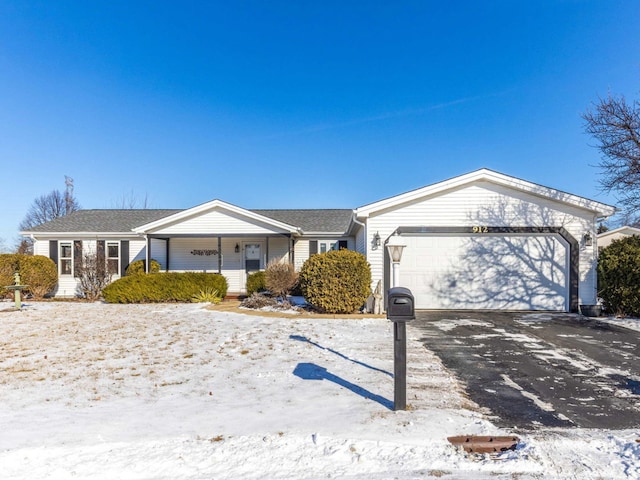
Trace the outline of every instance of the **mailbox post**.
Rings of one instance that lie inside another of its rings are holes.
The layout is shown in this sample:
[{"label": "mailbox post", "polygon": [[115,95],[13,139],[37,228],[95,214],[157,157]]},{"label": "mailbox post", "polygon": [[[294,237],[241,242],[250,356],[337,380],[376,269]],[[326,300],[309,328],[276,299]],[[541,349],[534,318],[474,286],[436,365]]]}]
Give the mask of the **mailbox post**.
[{"label": "mailbox post", "polygon": [[409,289],[402,287],[394,287],[388,290],[388,297],[387,318],[394,323],[394,411],[406,410],[406,322],[415,319],[414,297]]}]

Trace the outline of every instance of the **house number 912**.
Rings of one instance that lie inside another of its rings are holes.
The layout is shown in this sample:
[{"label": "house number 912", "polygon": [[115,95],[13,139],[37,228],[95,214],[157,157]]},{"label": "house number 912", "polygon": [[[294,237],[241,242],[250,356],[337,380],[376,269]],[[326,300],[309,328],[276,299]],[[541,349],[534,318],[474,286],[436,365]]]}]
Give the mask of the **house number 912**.
[{"label": "house number 912", "polygon": [[484,233],[488,233],[489,232],[489,228],[486,226],[473,226],[472,228],[472,232],[476,234]]}]

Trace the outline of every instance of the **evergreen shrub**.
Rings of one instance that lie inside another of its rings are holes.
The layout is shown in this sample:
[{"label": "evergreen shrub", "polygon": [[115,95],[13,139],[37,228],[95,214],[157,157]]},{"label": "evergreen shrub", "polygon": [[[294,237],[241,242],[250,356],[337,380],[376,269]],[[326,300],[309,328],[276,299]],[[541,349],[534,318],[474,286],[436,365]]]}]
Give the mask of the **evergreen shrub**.
[{"label": "evergreen shrub", "polygon": [[[130,263],[127,267],[125,271],[125,275],[127,276],[131,275],[144,274],[146,273],[146,260],[137,260]],[[154,259],[151,259],[150,264],[150,268],[149,273],[158,273],[160,270],[160,266],[159,262]]]},{"label": "evergreen shrub", "polygon": [[265,271],[259,271],[248,275],[246,282],[246,288],[248,296],[250,296],[254,293],[262,292],[266,290]]},{"label": "evergreen shrub", "polygon": [[35,298],[42,298],[53,291],[58,281],[58,271],[55,262],[46,256],[38,255],[18,255],[20,256],[18,269],[21,277],[22,284],[27,285],[27,289]]},{"label": "evergreen shrub", "polygon": [[57,283],[57,268],[54,262],[47,257],[39,255],[11,254],[0,254],[0,295],[4,296],[13,295],[13,292],[3,287],[15,284],[14,275],[17,270],[20,274],[21,284],[29,286],[25,290],[37,298],[42,298],[53,290]]},{"label": "evergreen shrub", "polygon": [[152,275],[132,275],[123,277],[106,286],[102,292],[104,300],[109,303],[149,303],[172,302],[190,302],[203,291],[217,290],[219,297],[224,298],[227,292],[228,286],[226,278],[218,273],[187,272],[162,272]]},{"label": "evergreen shrub", "polygon": [[304,264],[299,274],[300,288],[307,302],[322,312],[347,314],[355,312],[364,305],[371,292],[371,270],[365,256],[355,251],[344,249],[340,250],[332,250],[325,253],[312,255]]},{"label": "evergreen shrub", "polygon": [[615,240],[600,252],[598,260],[598,284],[599,296],[602,300],[603,306],[607,313],[634,316],[640,316],[640,237],[632,236],[619,240]]}]

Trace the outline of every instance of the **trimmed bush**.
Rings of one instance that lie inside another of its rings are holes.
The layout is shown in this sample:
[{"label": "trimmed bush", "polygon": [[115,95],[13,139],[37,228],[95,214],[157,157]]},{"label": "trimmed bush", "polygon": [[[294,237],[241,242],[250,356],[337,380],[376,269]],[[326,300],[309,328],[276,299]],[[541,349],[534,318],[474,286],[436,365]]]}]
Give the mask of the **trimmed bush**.
[{"label": "trimmed bush", "polygon": [[364,255],[350,250],[343,249],[338,251],[334,250],[324,253],[313,255],[305,262],[299,274],[301,290],[306,300],[318,310],[329,313],[353,313],[363,306],[370,294],[371,274],[370,267]]},{"label": "trimmed bush", "polygon": [[13,293],[3,287],[14,284],[14,273],[18,270],[19,258],[19,254],[0,254],[0,296],[3,297]]},{"label": "trimmed bush", "polygon": [[190,302],[202,292],[210,290],[217,290],[219,297],[224,298],[227,292],[228,286],[226,278],[216,273],[188,272],[163,272],[152,275],[134,275],[122,277],[103,288],[102,294],[105,301],[111,303],[149,303],[172,302]]},{"label": "trimmed bush", "polygon": [[[127,267],[125,271],[125,275],[127,276],[131,275],[144,274],[146,273],[146,260],[137,260],[130,263]],[[160,270],[160,266],[159,262],[154,259],[151,259],[150,264],[150,268],[149,273],[158,273]]]},{"label": "trimmed bush", "polygon": [[9,290],[3,287],[15,284],[14,274],[17,270],[20,273],[21,283],[28,286],[27,291],[37,298],[42,298],[53,290],[57,283],[57,268],[54,262],[47,257],[39,255],[9,254],[0,254],[0,295],[5,296],[14,294]]},{"label": "trimmed bush", "polygon": [[264,273],[266,287],[274,296],[285,298],[296,285],[298,281],[298,275],[293,264],[287,262],[285,263],[275,260],[268,264]]},{"label": "trimmed bush", "polygon": [[254,293],[262,292],[266,290],[265,273],[264,271],[259,271],[251,274],[247,276],[246,287],[247,293],[250,297]]},{"label": "trimmed bush", "polygon": [[57,267],[54,261],[47,257],[39,255],[20,255],[19,268],[22,283],[28,286],[28,290],[35,298],[42,298],[53,291],[58,281],[58,276]]},{"label": "trimmed bush", "polygon": [[598,285],[599,295],[602,300],[604,309],[609,313],[633,316],[640,316],[640,237],[632,236],[619,240],[615,240],[600,252],[598,262]]}]

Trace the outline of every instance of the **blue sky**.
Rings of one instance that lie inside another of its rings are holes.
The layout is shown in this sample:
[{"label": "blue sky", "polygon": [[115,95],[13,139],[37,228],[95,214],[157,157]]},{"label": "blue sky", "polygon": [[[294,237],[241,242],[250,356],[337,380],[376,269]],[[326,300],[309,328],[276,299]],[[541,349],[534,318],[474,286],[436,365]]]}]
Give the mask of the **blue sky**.
[{"label": "blue sky", "polygon": [[36,197],[64,187],[65,174],[75,180],[75,195],[84,208],[112,208],[128,198],[146,199],[150,208],[188,208],[216,198],[247,208],[352,208],[484,167],[614,205],[615,198],[602,194],[597,186],[599,153],[583,130],[581,115],[597,97],[611,92],[632,98],[640,96],[640,2],[634,1],[351,1],[62,1],[0,0],[0,160],[2,167],[0,238],[12,245],[17,237],[17,227]]}]

